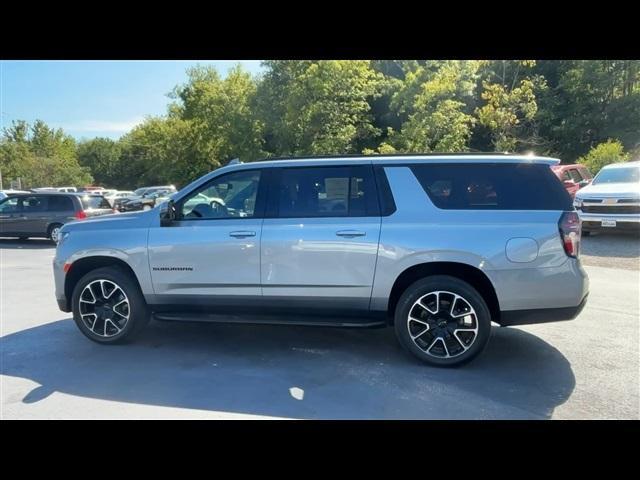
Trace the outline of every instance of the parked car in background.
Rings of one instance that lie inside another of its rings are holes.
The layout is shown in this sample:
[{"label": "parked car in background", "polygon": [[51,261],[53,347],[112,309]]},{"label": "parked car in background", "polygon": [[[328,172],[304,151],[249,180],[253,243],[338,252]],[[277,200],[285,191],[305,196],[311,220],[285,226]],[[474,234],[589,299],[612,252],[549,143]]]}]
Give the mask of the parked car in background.
[{"label": "parked car in background", "polygon": [[0,200],[1,200],[8,197],[8,196],[22,193],[31,193],[27,191],[17,190],[8,189],[10,190],[0,190]]},{"label": "parked car in background", "polygon": [[119,200],[125,199],[134,196],[134,191],[117,191],[117,190],[110,194],[103,194],[114,208],[118,207],[116,203],[118,199]]},{"label": "parked car in background", "polygon": [[138,189],[134,192],[136,196],[129,197],[118,204],[118,210],[122,212],[144,210],[148,210],[156,206],[156,198],[166,198],[177,191],[173,185],[161,186],[145,187]]},{"label": "parked car in background", "polygon": [[617,163],[606,166],[600,170],[589,186],[583,188],[575,195],[574,206],[579,214],[582,224],[583,234],[588,235],[592,232],[607,230],[620,230],[640,232],[640,161]]},{"label": "parked car in background", "polygon": [[16,237],[23,239],[34,237],[48,238],[57,243],[59,239],[59,232],[61,227],[70,221],[81,220],[102,215],[115,213],[107,201],[103,196],[72,193],[56,193],[24,193],[12,195],[0,201],[0,237]]},{"label": "parked car in background", "polygon": [[97,186],[89,185],[90,186],[85,186],[79,189],[79,191],[84,192],[101,192],[105,188],[101,186]]},{"label": "parked car in background", "polygon": [[587,167],[581,164],[571,164],[569,165],[553,165],[551,168],[558,178],[562,181],[565,188],[572,198],[574,198],[577,191],[591,183],[593,176]]},{"label": "parked car in background", "polygon": [[492,321],[504,326],[575,319],[587,301],[589,281],[579,259],[580,223],[568,194],[548,167],[560,161],[554,159],[511,155],[456,155],[451,154],[288,159],[229,165],[199,178],[155,210],[64,225],[53,263],[58,308],[72,313],[77,326],[86,337],[101,344],[114,344],[134,338],[153,316],[161,320],[275,323],[358,327],[393,326],[401,346],[424,362],[438,366],[455,366],[471,360],[482,351],[490,338]]}]

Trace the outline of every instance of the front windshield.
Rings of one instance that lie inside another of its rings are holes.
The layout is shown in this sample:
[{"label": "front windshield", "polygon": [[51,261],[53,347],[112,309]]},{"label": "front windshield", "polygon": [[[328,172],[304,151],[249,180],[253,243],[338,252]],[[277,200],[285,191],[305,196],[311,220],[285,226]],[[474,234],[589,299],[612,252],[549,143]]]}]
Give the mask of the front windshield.
[{"label": "front windshield", "polygon": [[137,196],[139,196],[143,194],[147,189],[148,188],[140,188],[136,190],[135,189],[134,194]]},{"label": "front windshield", "polygon": [[627,168],[616,168],[604,169],[600,171],[593,181],[593,184],[614,183],[634,183],[640,181],[640,168],[634,167],[629,167]]}]

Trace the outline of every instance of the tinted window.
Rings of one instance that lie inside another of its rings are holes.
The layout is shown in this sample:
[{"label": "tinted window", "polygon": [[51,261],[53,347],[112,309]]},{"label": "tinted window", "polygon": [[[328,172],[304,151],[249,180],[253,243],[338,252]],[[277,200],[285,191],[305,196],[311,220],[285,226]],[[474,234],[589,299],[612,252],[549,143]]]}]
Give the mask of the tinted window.
[{"label": "tinted window", "polygon": [[50,196],[48,199],[48,211],[73,211],[74,209],[72,200],[69,197],[62,195],[58,196]]},{"label": "tinted window", "polygon": [[572,179],[575,183],[578,183],[582,181],[583,179],[580,173],[577,169],[570,169],[569,172]]},{"label": "tinted window", "polygon": [[33,213],[42,212],[46,210],[46,197],[42,196],[31,196],[29,197],[24,197],[20,199],[19,203],[22,203],[22,208],[21,210],[25,213]]},{"label": "tinted window", "polygon": [[249,218],[255,215],[256,202],[261,174],[259,170],[233,172],[220,176],[194,192],[181,201],[181,216],[185,219],[214,219],[237,218]]},{"label": "tinted window", "polygon": [[107,199],[101,196],[96,196],[88,195],[81,197],[81,202],[84,210],[93,209],[111,209],[111,206]]},{"label": "tinted window", "polygon": [[281,169],[278,174],[274,193],[279,217],[330,217],[349,216],[353,217],[377,215],[378,204],[372,171],[371,167],[360,166],[322,167],[288,168]]},{"label": "tinted window", "polygon": [[412,170],[431,200],[440,209],[479,209],[524,210],[572,210],[571,199],[556,176],[547,165],[537,164],[486,164],[480,165],[466,164],[414,165]]}]

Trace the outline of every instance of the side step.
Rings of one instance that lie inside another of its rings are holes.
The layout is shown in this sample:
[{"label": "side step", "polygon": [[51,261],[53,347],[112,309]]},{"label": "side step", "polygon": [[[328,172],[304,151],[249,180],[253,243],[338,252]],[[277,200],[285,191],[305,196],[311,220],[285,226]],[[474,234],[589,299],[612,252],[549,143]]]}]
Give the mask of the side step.
[{"label": "side step", "polygon": [[172,312],[153,312],[153,318],[160,321],[199,322],[245,324],[291,325],[335,327],[364,328],[380,327],[387,326],[385,319],[366,317],[328,317],[314,316],[310,318],[306,318],[295,315],[256,315],[258,314],[237,315],[193,312],[178,313]]}]

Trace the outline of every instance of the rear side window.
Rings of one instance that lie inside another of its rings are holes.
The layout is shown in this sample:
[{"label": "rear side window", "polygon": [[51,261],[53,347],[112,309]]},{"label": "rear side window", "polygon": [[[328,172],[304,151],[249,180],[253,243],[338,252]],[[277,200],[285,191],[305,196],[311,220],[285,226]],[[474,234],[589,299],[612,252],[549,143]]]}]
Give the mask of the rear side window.
[{"label": "rear side window", "polygon": [[583,178],[587,180],[591,180],[593,177],[587,168],[579,167],[578,169]]},{"label": "rear side window", "polygon": [[569,170],[572,179],[575,183],[579,183],[584,180],[583,179],[578,169],[573,169]]},{"label": "rear side window", "polygon": [[91,209],[111,209],[111,206],[108,200],[101,196],[84,196],[80,198],[84,210]]},{"label": "rear side window", "polygon": [[269,197],[274,199],[278,217],[288,218],[303,217],[352,217],[377,216],[379,209],[372,169],[368,166],[345,166],[343,167],[296,167],[279,169],[274,183],[275,187]]},{"label": "rear side window", "polygon": [[547,165],[540,164],[435,164],[433,165],[413,165],[411,169],[427,194],[436,207],[443,209],[483,210],[487,209],[500,210],[572,210],[571,199],[560,181]]},{"label": "rear side window", "polygon": [[69,197],[62,195],[58,196],[50,196],[48,200],[48,211],[73,211],[74,209],[72,200]]}]

